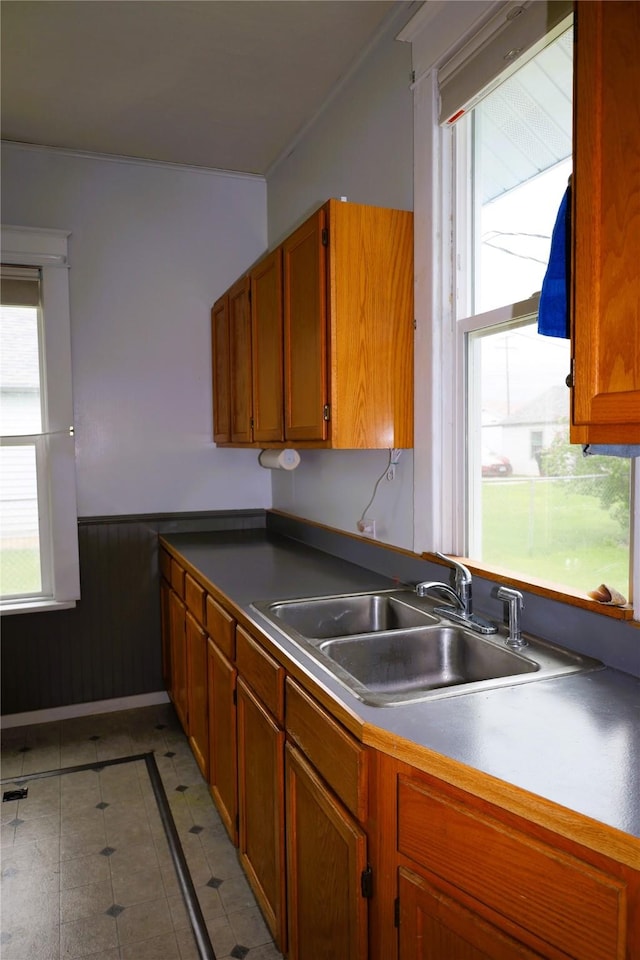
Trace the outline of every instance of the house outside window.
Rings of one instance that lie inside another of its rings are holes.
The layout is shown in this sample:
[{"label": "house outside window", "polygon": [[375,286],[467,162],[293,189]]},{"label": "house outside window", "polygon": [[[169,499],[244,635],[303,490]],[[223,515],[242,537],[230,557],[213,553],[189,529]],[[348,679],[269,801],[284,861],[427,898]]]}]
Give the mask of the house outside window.
[{"label": "house outside window", "polygon": [[67,247],[67,233],[8,227],[2,229],[2,293],[0,311],[0,612],[5,613],[39,611],[72,606],[79,597],[79,574],[71,374]]}]

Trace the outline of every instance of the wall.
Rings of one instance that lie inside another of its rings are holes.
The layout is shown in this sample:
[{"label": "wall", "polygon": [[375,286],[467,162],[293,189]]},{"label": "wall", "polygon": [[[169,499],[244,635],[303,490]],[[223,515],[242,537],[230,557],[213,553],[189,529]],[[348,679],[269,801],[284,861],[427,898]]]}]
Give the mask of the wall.
[{"label": "wall", "polygon": [[[350,201],[403,209],[413,208],[413,183],[412,96],[410,88],[411,46],[393,39],[402,24],[396,21],[359,65],[286,157],[268,175],[269,245],[275,245],[327,198],[346,196]],[[387,451],[302,451],[300,465],[294,472],[278,471],[273,473],[273,507],[355,533],[357,521],[387,461]],[[376,518],[380,540],[411,549],[413,542],[413,451],[404,451],[393,482],[383,480],[368,515]]]},{"label": "wall", "polygon": [[[271,501],[270,475],[258,465],[255,451],[218,450],[212,443],[210,305],[266,247],[266,185],[264,179],[167,165],[111,159],[5,144],[3,148],[3,223],[70,230],[70,291],[72,358],[79,523],[81,599],[75,609],[2,618],[2,711],[12,713],[150,693],[161,690],[157,532],[188,528],[199,511],[205,511],[204,528],[264,524],[263,510]],[[255,508],[250,518],[224,512]],[[182,517],[168,523],[162,515],[169,512]]]},{"label": "wall", "polygon": [[269,475],[258,466],[255,452],[220,450],[213,446],[209,306],[266,247],[266,184],[261,178],[159,164],[110,159],[4,144],[3,149],[3,223],[70,230],[70,284],[72,359],[79,515],[83,517],[269,506],[271,497]]}]

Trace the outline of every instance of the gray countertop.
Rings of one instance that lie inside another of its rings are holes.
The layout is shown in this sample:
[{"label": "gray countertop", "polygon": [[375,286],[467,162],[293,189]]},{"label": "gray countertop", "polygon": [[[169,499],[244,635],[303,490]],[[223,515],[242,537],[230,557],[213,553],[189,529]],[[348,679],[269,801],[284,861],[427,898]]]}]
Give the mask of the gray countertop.
[{"label": "gray countertop", "polygon": [[230,600],[281,649],[334,696],[337,701],[366,724],[521,789],[635,837],[640,837],[640,680],[611,668],[420,703],[379,708],[362,703],[301,649],[249,607],[255,601],[361,591],[396,586],[392,581],[357,565],[263,530],[199,534],[174,534],[164,538],[196,570]]}]

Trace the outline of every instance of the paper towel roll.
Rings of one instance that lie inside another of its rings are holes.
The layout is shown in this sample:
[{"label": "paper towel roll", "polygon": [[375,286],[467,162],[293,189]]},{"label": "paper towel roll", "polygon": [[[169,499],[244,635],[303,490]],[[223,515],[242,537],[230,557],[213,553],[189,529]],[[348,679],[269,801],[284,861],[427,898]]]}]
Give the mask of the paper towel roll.
[{"label": "paper towel roll", "polygon": [[269,449],[267,450],[262,450],[259,455],[259,462],[261,466],[267,469],[277,469],[292,470],[296,468],[300,462],[300,457],[296,450],[292,449]]}]

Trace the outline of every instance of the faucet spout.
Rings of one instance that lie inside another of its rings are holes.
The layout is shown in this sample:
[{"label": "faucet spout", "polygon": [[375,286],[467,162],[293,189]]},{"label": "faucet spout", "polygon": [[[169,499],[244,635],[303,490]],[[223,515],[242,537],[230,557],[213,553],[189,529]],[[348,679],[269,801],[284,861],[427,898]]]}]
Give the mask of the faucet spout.
[{"label": "faucet spout", "polygon": [[434,613],[439,614],[478,633],[485,634],[491,634],[497,632],[497,626],[473,613],[472,594],[472,577],[468,568],[458,561],[436,551],[437,556],[447,562],[455,570],[455,589],[447,584],[436,581],[425,581],[416,585],[416,592],[419,597],[427,597],[433,590],[443,594],[452,602],[452,606],[442,606],[434,608]]},{"label": "faucet spout", "polygon": [[456,592],[451,587],[444,583],[437,581],[427,581],[416,584],[415,591],[418,597],[428,597],[434,590],[446,596],[457,606],[462,610],[464,610],[463,602]]}]

